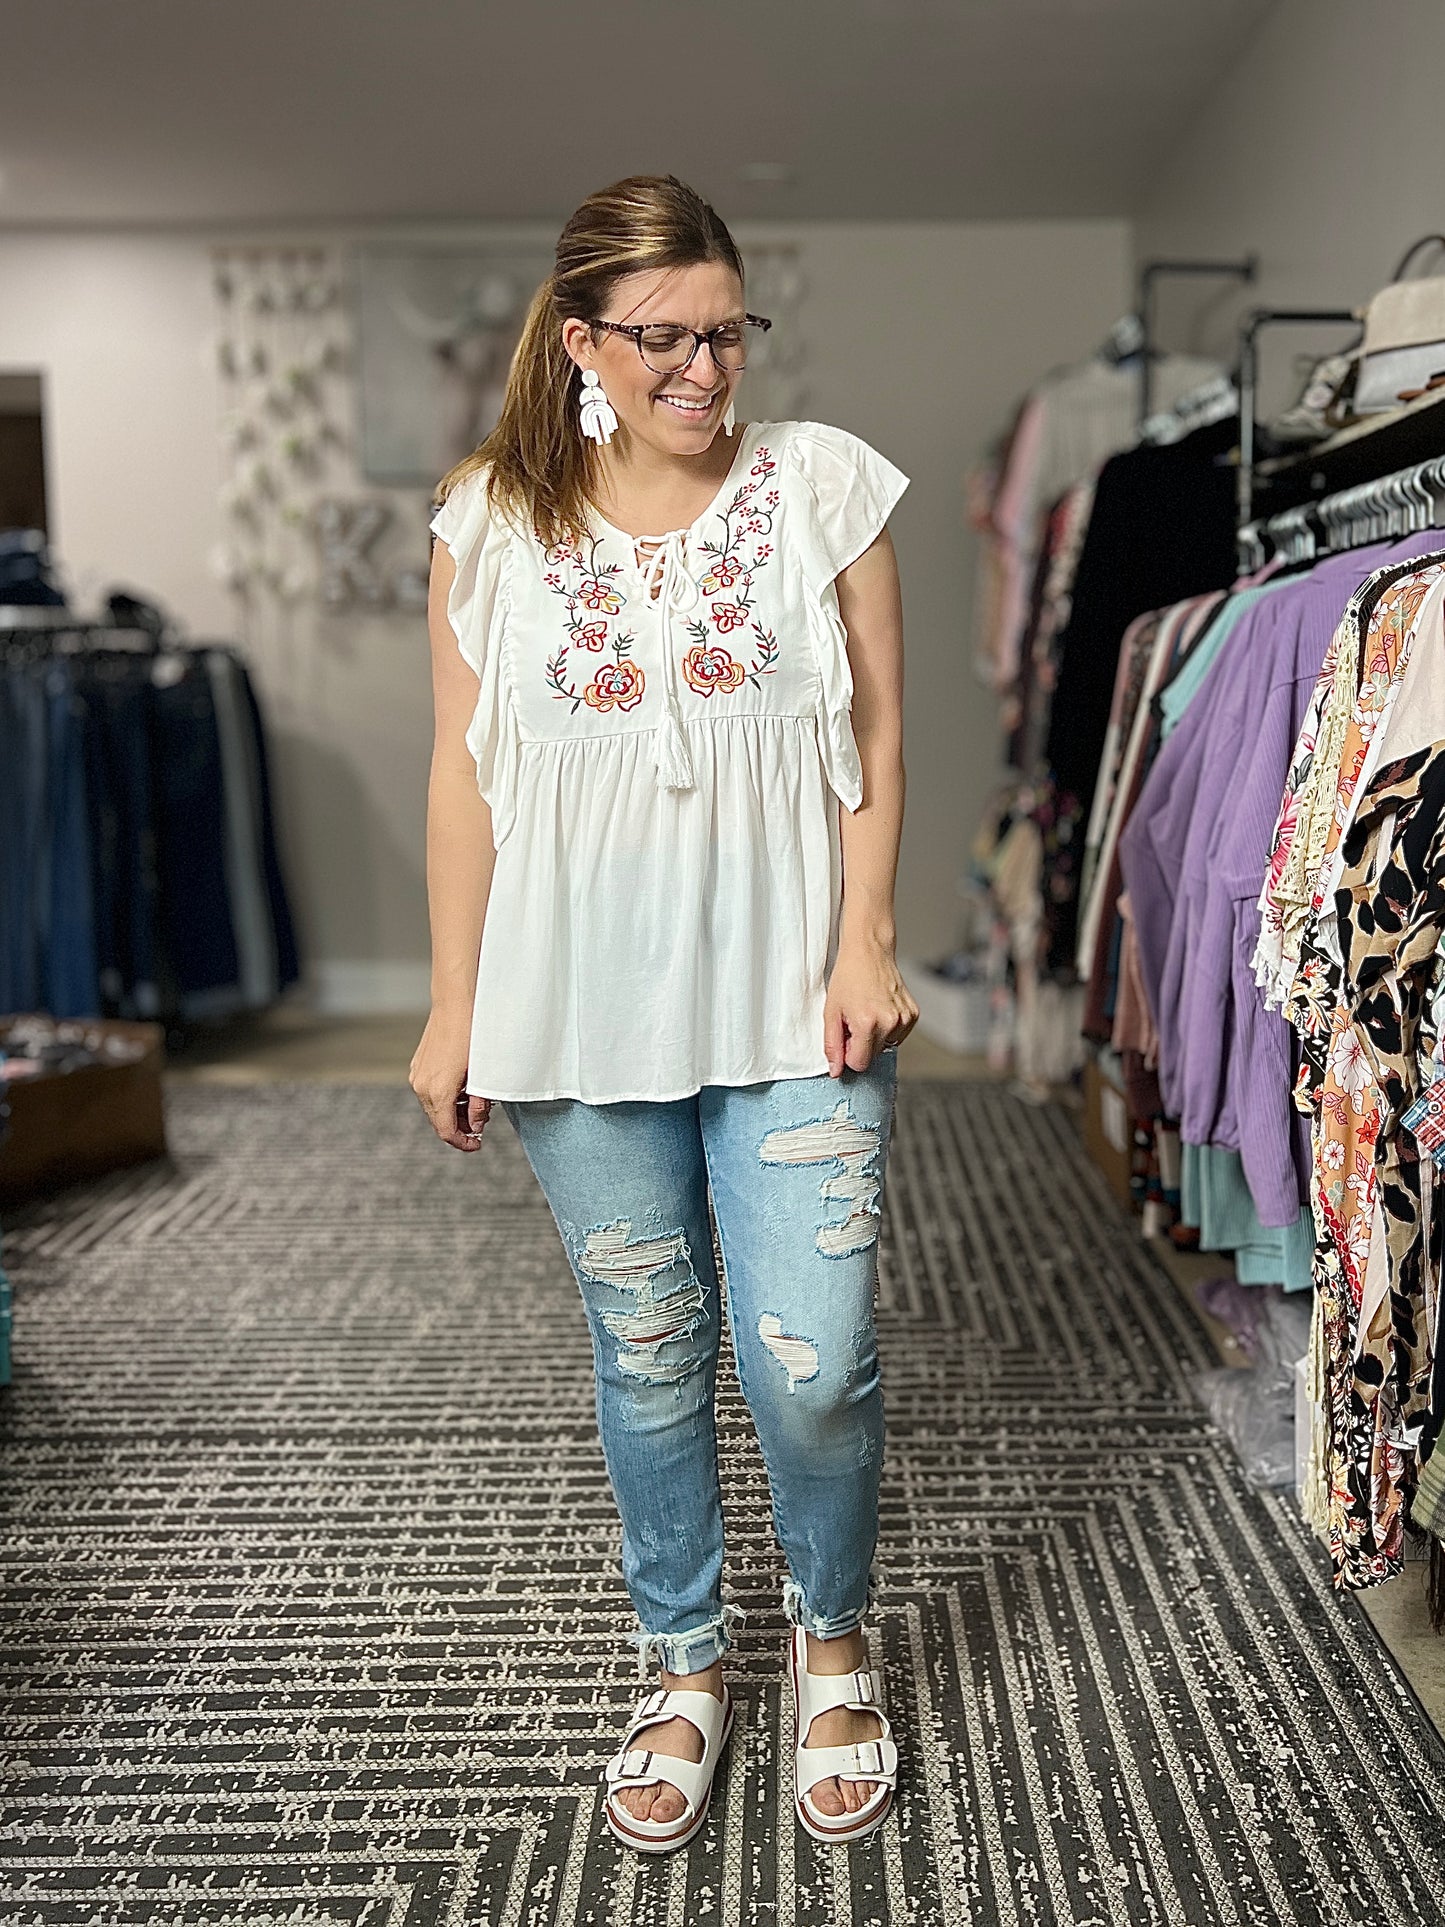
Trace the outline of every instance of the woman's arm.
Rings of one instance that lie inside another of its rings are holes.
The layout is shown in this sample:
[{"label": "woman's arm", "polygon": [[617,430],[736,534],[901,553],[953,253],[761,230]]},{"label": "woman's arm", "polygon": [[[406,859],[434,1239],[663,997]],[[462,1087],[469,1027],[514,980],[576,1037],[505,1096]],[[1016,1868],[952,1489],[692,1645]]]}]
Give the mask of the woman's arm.
[{"label": "woman's arm", "polygon": [[411,1065],[410,1082],[440,1138],[457,1148],[475,1151],[491,1105],[486,1098],[469,1098],[464,1121],[457,1110],[465,1089],[479,949],[495,860],[490,808],[478,792],[476,765],[465,739],[478,699],[478,678],[458,649],[446,608],[456,566],[446,545],[438,540],[433,548],[428,614],[436,731],[428,787],[426,870],[432,950],[431,1013]]},{"label": "woman's arm", "polygon": [[839,943],[825,1010],[825,1051],[834,1077],[845,1067],[866,1069],[879,1049],[902,1041],[917,1020],[918,1010],[895,965],[894,893],[905,797],[905,774],[902,750],[903,650],[901,593],[895,553],[887,529],[837,579],[839,609],[848,637],[848,657],[853,680],[852,725],[862,768],[862,802],[856,812],[840,808],[844,880]]}]

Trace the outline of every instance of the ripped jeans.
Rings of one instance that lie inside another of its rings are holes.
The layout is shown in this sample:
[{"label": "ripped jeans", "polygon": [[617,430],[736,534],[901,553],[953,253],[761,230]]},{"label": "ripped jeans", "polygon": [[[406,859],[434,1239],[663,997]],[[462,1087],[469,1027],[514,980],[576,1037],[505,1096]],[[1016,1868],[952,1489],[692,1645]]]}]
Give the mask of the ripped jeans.
[{"label": "ripped jeans", "polygon": [[884,1426],[874,1315],[880,1207],[896,1089],[896,1048],[878,1052],[867,1070],[738,1086],[711,1085],[677,1101],[500,1100],[550,1205],[582,1294],[592,1336],[599,1434],[622,1524],[622,1572],[642,1630],[630,1635],[644,1679],[650,1650],[670,1673],[702,1672],[729,1649],[743,1609],[721,1598],[724,1536],[713,1406],[722,1316],[707,1199],[711,1191],[739,1381],[756,1428],[770,1484],[774,1524],[792,1576],[783,1585],[783,1615],[823,1638],[858,1626],[870,1601]]}]

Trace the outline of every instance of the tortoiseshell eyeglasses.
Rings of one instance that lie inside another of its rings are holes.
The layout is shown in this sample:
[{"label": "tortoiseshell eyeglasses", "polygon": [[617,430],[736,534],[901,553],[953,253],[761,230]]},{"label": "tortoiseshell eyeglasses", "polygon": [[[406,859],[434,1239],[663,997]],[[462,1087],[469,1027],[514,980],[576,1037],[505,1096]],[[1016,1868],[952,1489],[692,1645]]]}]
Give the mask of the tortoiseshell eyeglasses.
[{"label": "tortoiseshell eyeglasses", "polygon": [[772,324],[770,319],[749,314],[740,321],[727,321],[703,332],[675,324],[620,324],[602,320],[591,321],[590,326],[632,338],[645,365],[659,375],[679,372],[688,367],[705,342],[718,369],[734,373],[746,365],[749,343],[748,329],[767,331]]}]

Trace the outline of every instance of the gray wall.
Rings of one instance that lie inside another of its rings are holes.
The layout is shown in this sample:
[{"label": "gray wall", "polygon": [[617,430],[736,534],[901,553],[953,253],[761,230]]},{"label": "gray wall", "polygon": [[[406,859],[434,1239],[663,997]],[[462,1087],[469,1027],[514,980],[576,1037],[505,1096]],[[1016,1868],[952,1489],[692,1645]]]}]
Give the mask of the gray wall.
[{"label": "gray wall", "polygon": [[[1385,282],[1411,240],[1445,226],[1445,153],[1439,138],[1439,94],[1445,67],[1445,8],[1436,0],[1379,0],[1365,7],[1347,0],[1282,0],[1161,163],[1152,192],[1138,213],[1137,236],[1140,256],[1260,254],[1260,280],[1248,291],[1203,301],[1198,290],[1172,296],[1164,311],[1168,345],[1232,355],[1235,317],[1242,305],[1357,307]],[[1319,332],[1288,330],[1267,338],[1263,351],[1264,400],[1275,406],[1294,381],[1293,357],[1311,345],[1322,352],[1350,339],[1348,328]]]},{"label": "gray wall", "polygon": [[[1022,390],[1047,367],[1089,351],[1126,304],[1131,235],[1123,220],[1049,223],[830,224],[750,230],[799,242],[809,289],[801,322],[809,348],[809,415],[853,429],[875,443],[914,480],[894,522],[906,593],[908,810],[898,896],[900,949],[924,957],[953,943],[958,921],[957,878],[998,761],[995,707],[967,666],[974,541],[964,524],[962,475]],[[234,635],[236,615],[209,568],[224,529],[216,498],[221,471],[207,235],[10,233],[0,233],[0,369],[40,369],[45,376],[53,537],[82,597],[121,582],[168,605],[199,634]],[[431,727],[426,641],[417,617],[311,617],[259,653],[255,666],[273,731],[285,855],[316,994],[332,1008],[421,1007],[427,992],[423,814]]]}]

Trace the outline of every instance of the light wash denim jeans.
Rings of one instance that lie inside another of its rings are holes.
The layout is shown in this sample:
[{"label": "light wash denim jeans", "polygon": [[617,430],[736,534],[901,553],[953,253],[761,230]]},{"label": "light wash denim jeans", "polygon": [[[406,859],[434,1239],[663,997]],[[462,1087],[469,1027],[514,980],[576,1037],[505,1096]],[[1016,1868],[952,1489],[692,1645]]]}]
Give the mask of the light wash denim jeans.
[{"label": "light wash denim jeans", "polygon": [[874,1317],[881,1201],[896,1089],[897,1049],[879,1052],[866,1071],[710,1087],[682,1100],[591,1104],[572,1099],[502,1102],[557,1221],[586,1308],[594,1352],[600,1437],[622,1523],[622,1571],[642,1630],[631,1635],[643,1678],[650,1651],[674,1674],[703,1671],[729,1649],[742,1609],[721,1599],[724,1535],[713,1409],[722,1312],[707,1199],[711,1192],[739,1380],[757,1430],[771,1488],[774,1522],[791,1576],[783,1585],[783,1615],[821,1638],[858,1626],[871,1600],[884,1422]]}]

